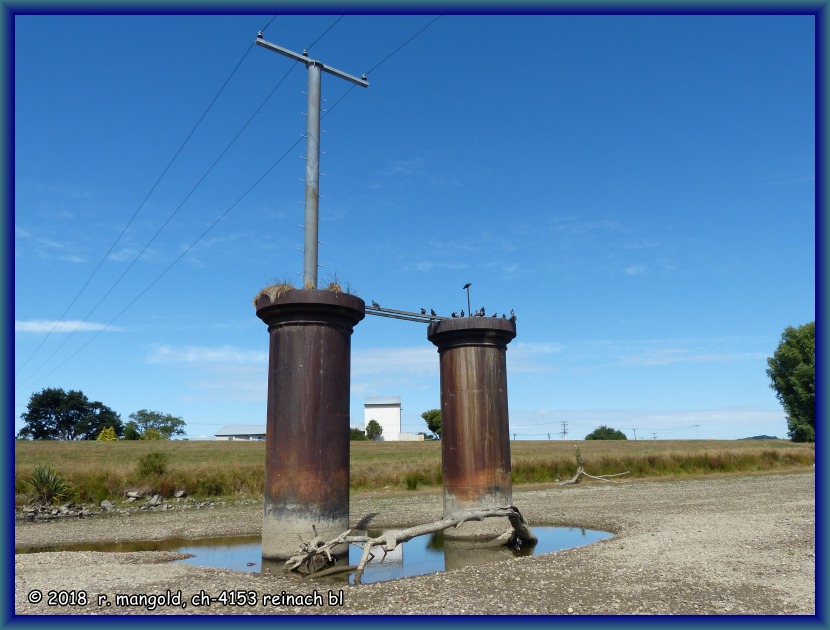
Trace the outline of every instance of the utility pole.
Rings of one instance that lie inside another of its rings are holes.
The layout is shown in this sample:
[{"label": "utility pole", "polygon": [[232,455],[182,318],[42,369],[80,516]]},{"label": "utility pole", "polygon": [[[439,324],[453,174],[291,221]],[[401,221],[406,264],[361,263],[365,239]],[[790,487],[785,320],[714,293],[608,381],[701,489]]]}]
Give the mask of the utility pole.
[{"label": "utility pole", "polygon": [[562,429],[561,433],[560,431],[560,435],[564,441],[565,438],[566,440],[567,432],[567,421],[561,421]]},{"label": "utility pole", "polygon": [[657,434],[658,433],[654,432],[651,434],[653,435],[653,439],[656,440],[657,438]]},{"label": "utility pole", "polygon": [[696,439],[700,440],[699,439],[699,424],[695,424],[697,425],[694,425],[696,429]]},{"label": "utility pole", "polygon": [[329,73],[363,87],[369,86],[365,73],[362,78],[358,78],[308,57],[308,50],[300,54],[264,40],[260,31],[255,42],[259,46],[278,53],[305,64],[308,70],[306,157],[304,246],[304,273],[303,288],[317,289],[318,251],[318,226],[319,182],[321,71]]},{"label": "utility pole", "polygon": [[636,428],[632,428],[634,429],[630,429],[634,432],[634,438],[635,442],[637,440],[636,433]]}]

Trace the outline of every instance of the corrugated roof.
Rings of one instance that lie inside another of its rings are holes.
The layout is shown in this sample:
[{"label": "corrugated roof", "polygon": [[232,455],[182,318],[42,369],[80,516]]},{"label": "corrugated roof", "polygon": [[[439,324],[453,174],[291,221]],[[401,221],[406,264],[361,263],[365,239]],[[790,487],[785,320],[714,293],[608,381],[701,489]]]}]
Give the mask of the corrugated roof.
[{"label": "corrugated roof", "polygon": [[266,424],[248,424],[246,425],[230,425],[224,426],[214,434],[215,436],[238,435],[266,435]]},{"label": "corrugated roof", "polygon": [[388,396],[386,397],[369,397],[365,398],[364,405],[401,405],[401,396]]}]

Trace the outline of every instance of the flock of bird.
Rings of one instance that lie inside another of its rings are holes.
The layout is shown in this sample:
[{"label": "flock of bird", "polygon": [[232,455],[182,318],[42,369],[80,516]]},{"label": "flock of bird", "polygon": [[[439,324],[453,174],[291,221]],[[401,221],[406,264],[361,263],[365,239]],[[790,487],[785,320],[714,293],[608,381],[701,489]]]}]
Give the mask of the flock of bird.
[{"label": "flock of bird", "polygon": [[[477,311],[470,313],[470,317],[486,317],[485,307],[482,307]],[[460,313],[454,312],[451,313],[451,318],[465,317],[465,311],[461,309]],[[510,321],[515,322],[517,318],[513,309],[511,309]],[[374,300],[371,302],[373,309],[381,309],[380,305]],[[434,309],[430,309],[430,315],[434,317],[439,317]],[[422,307],[420,310],[421,315],[427,316],[426,309]],[[489,317],[494,318],[498,317],[498,313],[496,311]],[[502,312],[501,319],[508,319],[506,315]]]}]

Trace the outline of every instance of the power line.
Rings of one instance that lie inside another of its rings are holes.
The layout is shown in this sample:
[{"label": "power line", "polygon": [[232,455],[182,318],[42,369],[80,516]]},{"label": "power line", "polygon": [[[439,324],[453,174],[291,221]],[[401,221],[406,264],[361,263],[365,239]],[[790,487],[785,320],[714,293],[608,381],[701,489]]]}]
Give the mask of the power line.
[{"label": "power line", "polygon": [[[316,39],[311,44],[306,47],[307,50],[311,50],[311,48],[315,45],[335,26],[344,16],[340,15],[331,26],[327,29]],[[265,29],[262,29],[264,33]]]},{"label": "power line", "polygon": [[285,80],[295,66],[292,66],[242,127],[196,183],[182,201],[173,211],[115,281],[87,314],[65,338],[53,352],[32,374],[37,373],[71,338],[74,334],[92,315],[104,301],[108,297],[166,227],[220,161],[266,103]]},{"label": "power line", "polygon": [[[15,372],[16,376],[28,364],[56,329],[58,325],[64,321],[69,311],[87,287],[138,215],[193,135],[237,71],[253,47],[251,43],[238,62],[182,143],[123,228],[64,311],[32,353]],[[264,31],[275,19],[275,14],[262,30]],[[33,372],[33,374],[42,368],[42,365]],[[50,360],[54,353],[46,361]],[[70,335],[75,333],[74,329]]]},{"label": "power line", "polygon": [[[299,144],[299,138],[270,168],[247,189],[239,199],[235,202],[206,230],[186,249],[140,293],[111,320],[73,353],[52,370],[38,380],[33,382],[29,381],[17,387],[18,390],[40,382],[56,371],[89,345],[95,339],[112,325],[115,321],[153,286],[210,231],[246,196],[272,170],[280,163],[285,156]],[[294,66],[292,66],[244,125],[225,149],[209,168],[196,185],[185,198],[183,202],[177,207],[147,244],[88,314],[64,340],[52,354],[35,370],[29,375],[30,379],[57,353],[92,314],[126,274],[129,270],[141,256],[192,194],[214,167],[252,120],[257,115],[264,105],[268,101],[279,86],[283,83]],[[372,67],[370,71],[376,69],[421,34],[442,16],[438,16],[425,26],[419,30]],[[324,113],[323,117],[331,112],[351,91],[352,86]],[[338,23],[343,16],[339,17],[327,30],[312,43],[315,44]],[[250,51],[250,47],[237,65],[233,72],[236,70]],[[99,266],[112,250],[117,242],[116,241],[102,260]],[[270,25],[274,18],[272,18],[266,26]],[[222,88],[229,82],[230,76]],[[176,155],[182,150],[183,144]],[[188,139],[195,129],[188,135]],[[125,226],[123,233],[129,226]],[[165,170],[169,169],[171,162]],[[215,102],[216,96],[211,103]],[[57,327],[58,321],[53,329]],[[200,121],[204,118],[204,113]],[[154,187],[158,185],[158,180]]]},{"label": "power line", "polygon": [[59,369],[83,350],[102,333],[106,330],[146,293],[188,253],[237,205],[293,150],[303,138],[300,138],[277,160],[230,206],[188,247],[175,259],[148,285],[114,317],[73,353],[57,366],[31,385],[37,384]]},{"label": "power line", "polygon": [[[257,108],[222,151],[182,201],[167,218],[161,226],[144,246],[140,252],[136,255],[127,267],[86,315],[83,320],[79,321],[75,328],[69,333],[47,359],[29,375],[30,379],[47,364],[55,356],[80,328],[87,321],[103,302],[107,298],[136,263],[156,239],[175,216],[193,194],[236,141],[275,93],[296,66],[292,65]],[[314,43],[319,42],[325,34],[329,32],[339,21],[339,18],[321,35],[316,38]],[[234,74],[239,66],[247,55],[253,45],[249,48],[234,70]],[[230,76],[221,89],[224,89],[231,77]],[[331,108],[332,110],[345,96],[345,95]],[[189,134],[188,139],[195,130],[194,126],[194,130]],[[216,98],[216,96],[211,103],[211,107]],[[200,121],[204,118],[204,113]],[[184,143],[179,151],[184,147]],[[110,249],[111,252],[115,244]],[[60,322],[56,322],[55,326]],[[26,383],[21,387],[25,387]],[[273,17],[270,23],[273,21]]]},{"label": "power line", "polygon": [[395,54],[403,48],[426,30],[442,17],[439,15],[396,48],[368,70],[367,75],[379,67]]}]

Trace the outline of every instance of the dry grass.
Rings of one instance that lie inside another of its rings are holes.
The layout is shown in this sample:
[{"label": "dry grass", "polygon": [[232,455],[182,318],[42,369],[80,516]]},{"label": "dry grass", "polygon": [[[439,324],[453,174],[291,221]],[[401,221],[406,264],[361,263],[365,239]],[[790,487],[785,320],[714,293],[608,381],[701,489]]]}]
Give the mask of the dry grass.
[{"label": "dry grass", "polygon": [[[29,492],[25,479],[38,464],[48,465],[66,477],[81,501],[99,502],[104,499],[122,499],[128,490],[153,491],[168,496],[180,488],[195,497],[218,496],[259,497],[264,491],[265,442],[175,441],[61,442],[57,441],[19,442],[15,446],[15,487],[18,494]],[[782,440],[751,440],[735,441],[689,440],[668,441],[642,440],[634,441],[511,441],[513,483],[546,483],[572,477],[576,470],[574,447],[579,446],[588,473],[598,475],[630,471],[632,477],[659,477],[792,470],[810,467],[815,462],[815,447],[811,444],[797,444]],[[400,490],[442,486],[441,442],[351,442],[351,486],[353,491]],[[142,474],[139,469],[140,459],[154,452],[166,454],[168,463],[164,474]]]}]

